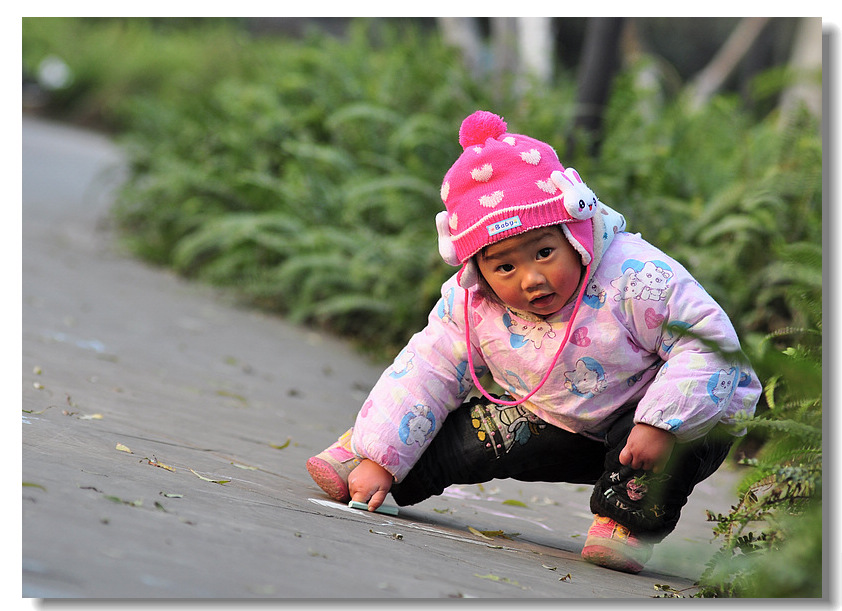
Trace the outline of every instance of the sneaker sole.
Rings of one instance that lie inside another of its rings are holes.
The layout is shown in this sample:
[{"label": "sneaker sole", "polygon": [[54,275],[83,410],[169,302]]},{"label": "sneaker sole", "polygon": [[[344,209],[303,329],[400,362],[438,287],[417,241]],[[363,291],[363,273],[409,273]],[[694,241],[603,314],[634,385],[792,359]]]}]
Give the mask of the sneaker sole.
[{"label": "sneaker sole", "polygon": [[591,544],[585,546],[582,551],[582,557],[587,561],[593,564],[619,571],[630,573],[639,573],[644,567],[644,565],[626,556],[619,553],[610,547],[598,544]]},{"label": "sneaker sole", "polygon": [[311,457],[307,462],[306,466],[309,473],[312,478],[326,494],[333,499],[340,502],[347,502],[351,500],[349,490],[346,482],[338,475],[333,467],[327,462],[316,457]]}]

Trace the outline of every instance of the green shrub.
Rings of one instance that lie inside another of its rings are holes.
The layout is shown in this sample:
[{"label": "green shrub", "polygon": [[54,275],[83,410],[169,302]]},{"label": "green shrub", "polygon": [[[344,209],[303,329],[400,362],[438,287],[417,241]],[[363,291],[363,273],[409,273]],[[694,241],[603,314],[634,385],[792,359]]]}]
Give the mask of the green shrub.
[{"label": "green shrub", "polygon": [[224,19],[192,19],[22,18],[22,55],[24,79],[37,80],[41,62],[48,57],[60,58],[68,67],[72,76],[68,85],[50,91],[45,111],[59,118],[119,131],[130,127],[124,114],[124,103],[139,96],[149,96],[163,107],[180,100],[203,96],[221,75],[238,74],[246,79],[257,74],[256,63],[263,46],[260,40],[249,40],[236,20]]},{"label": "green shrub", "polygon": [[683,263],[714,298],[724,306],[742,337],[751,332],[765,333],[789,326],[812,327],[816,322],[815,313],[797,308],[789,291],[794,283],[814,296],[821,291],[822,215],[822,145],[819,121],[806,115],[785,129],[781,129],[776,114],[755,121],[735,97],[719,96],[699,111],[690,112],[680,98],[666,102],[644,96],[633,85],[635,73],[631,71],[620,78],[607,115],[606,138],[597,159],[586,159],[583,166],[602,199],[625,214],[631,231],[638,231]]},{"label": "green shrub", "polygon": [[[66,91],[53,92],[52,102],[72,116],[97,117],[124,133],[132,176],[114,211],[130,249],[148,260],[235,290],[248,299],[304,322],[321,324],[391,352],[419,327],[436,298],[438,285],[453,270],[437,259],[433,218],[441,206],[438,194],[441,177],[460,152],[456,135],[461,118],[479,107],[502,113],[512,129],[560,146],[571,138],[575,83],[563,72],[552,87],[532,88],[517,96],[493,82],[475,82],[435,33],[374,19],[357,19],[342,39],[313,31],[305,40],[251,36],[238,20],[74,19],[28,18],[23,20],[24,73],[34,74],[42,58],[54,54],[66,60],[76,78]],[[782,131],[774,114],[759,120],[734,96],[718,96],[698,112],[690,112],[679,96],[639,90],[636,65],[618,76],[605,119],[605,137],[595,158],[575,151],[562,161],[579,169],[603,200],[626,215],[630,227],[683,262],[730,314],[741,336],[814,323],[817,313],[798,307],[790,287],[797,281],[814,295],[821,285],[821,139],[817,122],[806,116]],[[327,270],[322,288],[300,292],[287,282],[318,283]],[[373,309],[376,297],[389,301]],[[363,265],[383,266],[363,273]]]},{"label": "green shrub", "polygon": [[[699,597],[822,597],[823,528],[822,523],[822,377],[821,334],[819,329],[810,333],[794,330],[771,336],[751,351],[758,368],[777,372],[768,377],[765,386],[768,409],[745,422],[750,430],[762,433],[765,443],[756,456],[743,461],[749,468],[738,490],[738,500],[727,515],[708,513],[708,519],[715,523],[714,534],[722,538],[722,546],[709,562],[699,582]],[[782,351],[772,348],[773,342],[784,335],[796,335],[797,344]]]},{"label": "green shrub", "polygon": [[261,58],[262,79],[241,79],[233,74],[217,83],[207,96],[164,107],[140,100],[133,105],[128,145],[132,164],[132,176],[114,210],[131,248],[148,259],[216,284],[233,287],[248,299],[305,323],[320,323],[337,332],[357,338],[372,349],[393,348],[406,341],[408,330],[422,326],[441,282],[453,271],[437,258],[433,218],[441,205],[438,193],[441,176],[458,153],[458,118],[476,103],[476,92],[449,49],[409,28],[374,32],[374,22],[362,22],[352,29],[346,41],[315,35],[305,42],[281,41]]}]

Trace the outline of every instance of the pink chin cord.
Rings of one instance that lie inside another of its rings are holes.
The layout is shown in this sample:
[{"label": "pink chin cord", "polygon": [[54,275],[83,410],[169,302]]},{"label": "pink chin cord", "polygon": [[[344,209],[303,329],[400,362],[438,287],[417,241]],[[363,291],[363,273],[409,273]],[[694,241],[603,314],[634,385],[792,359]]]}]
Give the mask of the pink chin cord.
[{"label": "pink chin cord", "polygon": [[529,400],[546,382],[560,357],[561,353],[567,342],[584,295],[587,284],[587,280],[590,276],[590,263],[586,269],[585,277],[578,295],[563,339],[547,371],[537,386],[524,397],[514,401],[506,401],[492,397],[482,386],[474,370],[470,336],[469,307],[469,290],[465,289],[464,317],[465,321],[465,334],[468,365],[474,384],[484,397],[496,404],[506,406],[517,406]]}]

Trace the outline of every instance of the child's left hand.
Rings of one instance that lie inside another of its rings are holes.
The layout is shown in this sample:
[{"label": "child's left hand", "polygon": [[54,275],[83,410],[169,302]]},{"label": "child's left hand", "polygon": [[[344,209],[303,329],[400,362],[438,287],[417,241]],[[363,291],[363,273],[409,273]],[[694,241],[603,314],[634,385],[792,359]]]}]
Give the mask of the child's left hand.
[{"label": "child's left hand", "polygon": [[351,471],[348,477],[349,490],[352,500],[368,504],[370,512],[376,510],[384,501],[394,480],[392,474],[375,462],[364,458],[359,465]]},{"label": "child's left hand", "polygon": [[675,441],[674,435],[668,431],[642,423],[634,425],[629,435],[625,446],[619,456],[620,463],[633,468],[656,472],[662,471],[672,452]]}]

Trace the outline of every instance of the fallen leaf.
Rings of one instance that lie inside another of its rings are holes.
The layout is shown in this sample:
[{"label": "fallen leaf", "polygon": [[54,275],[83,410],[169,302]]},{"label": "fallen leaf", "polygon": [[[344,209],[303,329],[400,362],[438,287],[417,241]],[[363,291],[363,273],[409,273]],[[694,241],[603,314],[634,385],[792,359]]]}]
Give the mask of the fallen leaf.
[{"label": "fallen leaf", "polygon": [[33,387],[37,390],[42,390],[44,389],[44,385],[38,382],[34,382],[36,383],[33,383]]},{"label": "fallen leaf", "polygon": [[487,537],[499,537],[511,540],[514,537],[518,536],[521,533],[507,533],[501,530],[484,530],[479,532]]},{"label": "fallen leaf", "polygon": [[47,409],[49,409],[54,406],[48,406],[44,409],[36,412],[37,411],[32,410],[22,409],[23,412],[28,414],[39,415],[45,413]]},{"label": "fallen leaf", "polygon": [[80,421],[81,420],[99,420],[103,419],[103,415],[98,413],[96,414],[87,415],[79,416]]},{"label": "fallen leaf", "polygon": [[229,463],[238,468],[246,470],[257,470],[257,468],[255,467],[250,466],[233,462]]},{"label": "fallen leaf", "polygon": [[120,504],[125,504],[131,506],[138,507],[142,506],[142,500],[131,501],[127,501],[116,496],[108,495],[103,496],[108,500]]},{"label": "fallen leaf", "polygon": [[116,450],[132,454],[133,452],[126,446],[120,443],[116,443]]},{"label": "fallen leaf", "polygon": [[160,492],[159,494],[164,497],[167,498],[183,498],[183,495],[181,494],[170,493]]},{"label": "fallen leaf", "polygon": [[512,499],[510,499],[502,502],[502,504],[507,505],[513,506],[528,507],[526,504],[520,501]]},{"label": "fallen leaf", "polygon": [[291,438],[288,438],[286,442],[281,445],[269,444],[271,448],[278,449],[284,449],[289,446],[291,442]]},{"label": "fallen leaf", "polygon": [[491,537],[487,536],[480,531],[470,526],[469,525],[468,529],[470,532],[485,539],[490,540],[491,540]]},{"label": "fallen leaf", "polygon": [[554,571],[557,570],[557,566],[549,566],[545,564],[542,564],[542,567],[548,570]]},{"label": "fallen leaf", "polygon": [[162,468],[171,472],[175,472],[175,468],[159,462],[155,458],[151,459],[146,458],[149,465]]},{"label": "fallen leaf", "polygon": [[222,484],[230,482],[232,480],[217,480],[208,478],[203,476],[196,472],[192,469],[189,469],[192,473],[201,479],[205,481],[213,483]]},{"label": "fallen leaf", "polygon": [[22,483],[23,487],[34,487],[39,488],[45,491],[46,491],[46,488],[42,485],[30,482],[24,482]]},{"label": "fallen leaf", "polygon": [[664,597],[665,598],[684,598],[684,595],[682,594],[683,590],[676,589],[669,585],[665,584],[655,584],[653,588],[657,591],[665,592],[663,595],[656,596],[656,598]]},{"label": "fallen leaf", "polygon": [[490,539],[495,537],[499,537],[511,540],[511,538],[519,535],[521,533],[507,533],[502,530],[479,530],[469,526],[469,531],[476,535],[480,536],[486,539]]},{"label": "fallen leaf", "polygon": [[559,578],[559,581],[569,581],[572,579],[572,575],[569,573],[568,573],[564,576]]}]

